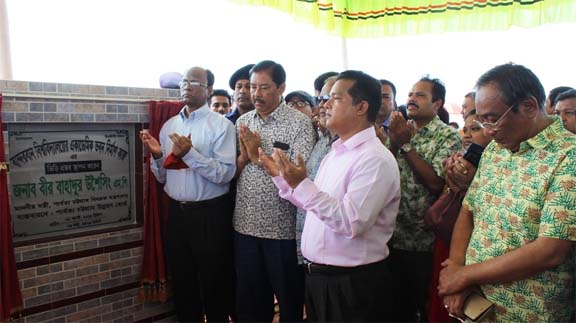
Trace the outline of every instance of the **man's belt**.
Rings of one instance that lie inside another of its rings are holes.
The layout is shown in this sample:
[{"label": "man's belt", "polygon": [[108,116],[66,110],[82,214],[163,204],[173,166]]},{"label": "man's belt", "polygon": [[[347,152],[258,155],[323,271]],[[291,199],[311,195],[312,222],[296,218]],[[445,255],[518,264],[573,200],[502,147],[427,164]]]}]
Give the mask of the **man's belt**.
[{"label": "man's belt", "polygon": [[228,193],[225,194],[218,197],[206,200],[198,201],[180,201],[172,200],[178,207],[180,210],[184,211],[209,207],[214,206],[218,204],[223,203],[228,199]]},{"label": "man's belt", "polygon": [[385,265],[385,259],[380,261],[364,265],[360,265],[352,267],[333,266],[331,265],[319,264],[311,262],[304,258],[304,269],[306,273],[312,275],[316,274],[331,275],[349,274],[369,269],[376,267]]}]

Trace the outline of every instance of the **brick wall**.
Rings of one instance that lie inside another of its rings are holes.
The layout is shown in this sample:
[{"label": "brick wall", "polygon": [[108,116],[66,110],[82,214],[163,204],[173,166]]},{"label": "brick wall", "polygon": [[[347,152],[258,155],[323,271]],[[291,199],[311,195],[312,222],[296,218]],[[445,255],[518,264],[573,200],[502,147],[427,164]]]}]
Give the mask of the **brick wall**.
[{"label": "brick wall", "polygon": [[179,90],[114,87],[116,86],[104,86],[46,83],[0,80],[0,92],[4,93],[2,115],[3,123],[32,122],[103,122],[126,123],[144,123],[148,121],[148,100],[174,100],[178,98]]},{"label": "brick wall", "polygon": [[[137,226],[130,229],[93,234],[43,243],[23,245],[14,248],[24,304],[24,322],[78,322],[120,322],[173,320],[173,306],[169,303],[143,304],[138,298],[142,251],[142,226]],[[103,123],[144,124],[148,122],[148,100],[175,100],[178,96],[178,90],[133,88],[122,87],[11,81],[0,80],[0,91],[3,95],[2,115],[4,130],[9,123]],[[7,137],[5,132],[5,146],[8,153]],[[135,189],[142,192],[143,186]]]}]

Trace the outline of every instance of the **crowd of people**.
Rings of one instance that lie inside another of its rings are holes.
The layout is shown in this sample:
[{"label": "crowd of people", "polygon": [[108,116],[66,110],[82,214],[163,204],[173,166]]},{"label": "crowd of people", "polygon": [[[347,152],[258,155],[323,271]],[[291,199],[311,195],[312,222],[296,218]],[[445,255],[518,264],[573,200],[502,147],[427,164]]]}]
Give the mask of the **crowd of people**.
[{"label": "crowd of people", "polygon": [[[464,126],[460,132],[450,125],[444,108],[446,89],[442,81],[425,76],[415,82],[402,106],[396,104],[396,87],[388,80],[379,80],[361,71],[326,72],[314,81],[314,96],[303,90],[285,94],[286,73],[282,65],[269,60],[241,67],[230,78],[231,97],[226,90],[213,90],[214,76],[207,68],[193,67],[185,72],[179,85],[184,108],[164,124],[158,139],[143,131],[139,136],[152,157],[151,170],[171,199],[166,238],[166,250],[178,320],[184,322],[222,321],[272,322],[277,302],[281,322],[321,321],[344,322],[447,322],[456,318],[466,320],[467,298],[476,293],[494,304],[485,320],[499,322],[574,322],[576,318],[576,90],[566,87],[554,88],[547,97],[539,80],[527,67],[510,63],[496,66],[479,77],[474,91],[464,96],[463,110]],[[424,218],[446,194],[457,212],[448,229],[434,227]]]}]

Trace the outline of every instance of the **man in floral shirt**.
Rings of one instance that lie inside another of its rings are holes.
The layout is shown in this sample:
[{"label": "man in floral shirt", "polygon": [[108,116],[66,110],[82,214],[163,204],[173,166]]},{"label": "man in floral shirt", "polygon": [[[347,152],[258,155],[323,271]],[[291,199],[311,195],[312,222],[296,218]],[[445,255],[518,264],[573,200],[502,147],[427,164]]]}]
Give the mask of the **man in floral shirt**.
[{"label": "man in floral shirt", "polygon": [[477,83],[476,107],[480,123],[495,140],[485,150],[474,180],[468,192],[454,230],[450,254],[440,277],[439,291],[449,311],[462,318],[462,305],[465,298],[476,286],[480,286],[486,297],[495,304],[496,310],[490,320],[501,322],[573,322],[576,308],[575,286],[576,258],[575,254],[576,226],[576,137],[563,128],[560,118],[547,116],[544,109],[545,93],[539,80],[531,71],[523,66],[510,63],[495,67],[481,76]]},{"label": "man in floral shirt", "polygon": [[396,311],[395,321],[412,322],[426,314],[426,307],[430,276],[432,269],[432,248],[435,236],[431,230],[425,228],[423,218],[426,211],[444,187],[444,172],[443,161],[462,148],[461,138],[455,129],[445,124],[438,117],[436,112],[443,107],[445,100],[445,87],[439,80],[425,77],[414,84],[409,94],[407,105],[407,112],[410,120],[406,121],[399,111],[392,112],[389,130],[389,146],[399,165],[402,197],[391,247],[390,266],[396,285],[393,289],[398,303],[393,305]]}]

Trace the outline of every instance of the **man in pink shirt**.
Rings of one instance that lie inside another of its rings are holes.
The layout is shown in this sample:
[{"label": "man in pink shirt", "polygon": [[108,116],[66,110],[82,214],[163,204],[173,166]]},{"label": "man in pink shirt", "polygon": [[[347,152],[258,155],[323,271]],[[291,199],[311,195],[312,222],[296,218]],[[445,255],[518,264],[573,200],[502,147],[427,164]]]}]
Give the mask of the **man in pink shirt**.
[{"label": "man in pink shirt", "polygon": [[363,322],[388,320],[392,294],[388,289],[390,285],[388,270],[385,260],[389,253],[387,244],[393,233],[400,200],[400,184],[398,167],[394,157],[381,143],[375,133],[374,122],[381,105],[380,81],[360,71],[347,71],[340,73],[331,91],[329,100],[325,103],[328,128],[340,137],[333,143],[331,152],[323,159],[314,182],[307,178],[304,160],[300,157],[297,165],[293,163],[277,148],[272,158],[260,153],[260,163],[270,174],[280,191],[280,196],[307,212],[302,239],[302,253],[305,259],[306,283],[306,307],[309,321],[352,321]]}]

